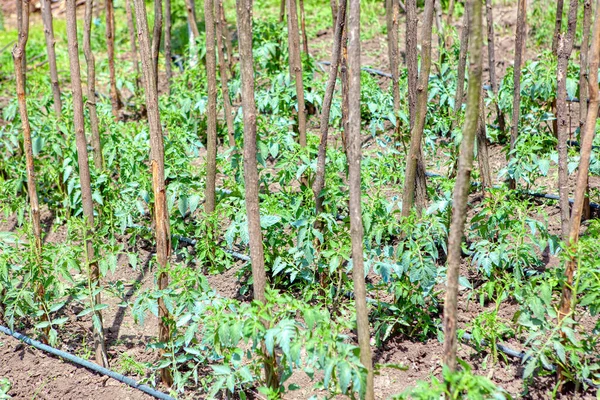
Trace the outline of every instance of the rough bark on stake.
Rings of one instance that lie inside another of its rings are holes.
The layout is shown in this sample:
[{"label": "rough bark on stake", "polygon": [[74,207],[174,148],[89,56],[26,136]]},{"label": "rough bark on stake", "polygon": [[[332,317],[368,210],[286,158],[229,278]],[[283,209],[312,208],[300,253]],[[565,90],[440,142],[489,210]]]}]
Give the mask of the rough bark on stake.
[{"label": "rough bark on stake", "polygon": [[558,131],[558,141],[557,145],[558,155],[558,177],[560,213],[561,217],[561,230],[563,240],[567,240],[569,233],[570,206],[569,199],[568,170],[568,144],[570,124],[569,112],[567,104],[567,91],[566,86],[568,62],[572,52],[577,20],[577,16],[578,0],[570,0],[568,19],[568,28],[566,34],[560,32],[558,42],[557,87],[557,96],[556,100]]},{"label": "rough bark on stake", "polygon": [[223,47],[223,20],[221,17],[221,11],[223,7],[222,0],[216,0],[216,15],[215,19],[217,50],[217,55],[219,63],[221,87],[223,97],[224,109],[224,113],[227,127],[229,143],[230,147],[235,147],[236,144],[234,135],[235,131],[231,101],[228,86],[228,73],[227,64],[224,56]]},{"label": "rough bark on stake", "polygon": [[[149,32],[145,5],[144,0],[134,0],[134,6],[137,23],[137,30],[142,66],[142,71],[144,75],[145,95],[150,135],[150,165],[152,172],[152,182],[154,198],[154,216],[156,231],[156,249],[157,261],[159,266],[158,289],[163,290],[168,287],[169,279],[168,270],[171,247],[169,218],[166,199],[166,188],[164,174],[164,155],[163,138],[158,103],[158,93],[156,85],[154,66],[149,39]],[[168,321],[170,316],[163,299],[161,297],[158,302],[159,314],[159,341],[165,343],[170,339],[170,333]],[[166,367],[160,370],[162,381],[168,386],[172,385],[173,381],[170,369]]]},{"label": "rough bark on stake", "polygon": [[280,0],[280,4],[279,21],[280,23],[283,22],[283,21],[285,17],[286,4],[286,0]]},{"label": "rough bark on stake", "polygon": [[[16,0],[17,22],[17,31],[22,33],[24,20],[26,17],[28,22],[29,19],[29,7],[30,3],[29,1],[25,2],[20,0]],[[27,56],[25,50],[22,55],[21,71],[23,82],[24,87],[26,87],[27,78],[26,80]]]},{"label": "rough bark on stake", "polygon": [[295,82],[297,102],[298,129],[299,135],[298,141],[302,147],[306,147],[306,119],[303,83],[302,65],[299,47],[299,33],[296,0],[287,0],[288,16],[288,44],[289,54],[290,72]]},{"label": "rough bark on stake", "polygon": [[[416,118],[418,75],[417,35],[417,27],[418,21],[416,0],[408,0],[406,4],[406,62],[408,73],[408,97],[409,109],[410,131],[414,128],[414,123]],[[425,207],[427,190],[426,186],[425,167],[424,168],[422,149],[418,154],[416,177],[416,197],[415,202],[418,212]]]},{"label": "rough bark on stake", "polygon": [[338,12],[338,7],[337,0],[330,0],[330,5],[332,13],[332,18],[333,26],[335,27],[337,24],[337,20],[336,20]]},{"label": "rough bark on stake", "polygon": [[230,32],[223,5],[222,0],[219,4],[220,18],[222,22],[223,37],[225,40],[225,45],[227,57],[227,61],[229,68],[230,73],[233,75],[233,68],[234,64],[233,59],[233,45],[231,32]]},{"label": "rough bark on stake", "polygon": [[418,16],[417,15],[417,0],[406,0],[406,59],[408,86],[408,98],[410,125],[411,131],[414,124],[416,113],[417,95],[418,73],[417,35]]},{"label": "rough bark on stake", "polygon": [[131,50],[130,50],[136,76],[136,87],[140,88],[139,87],[140,74],[139,65],[138,55],[135,36],[135,27],[131,5],[131,0],[125,0],[127,23],[130,36],[130,44]]},{"label": "rough bark on stake", "polygon": [[[315,179],[313,185],[313,192],[315,199],[315,207],[317,217],[322,211],[323,200],[321,193],[325,185],[325,166],[330,112],[337,76],[337,72],[341,57],[342,39],[346,18],[346,0],[341,0],[340,3],[336,20],[341,22],[335,27],[331,64],[325,92],[320,120],[320,142],[318,150],[317,165]],[[318,222],[317,226],[318,230],[322,226]]]},{"label": "rough bark on stake", "polygon": [[[438,45],[439,49],[444,48],[444,28],[442,22],[442,16],[441,1],[439,0],[434,2],[435,23],[438,37]],[[440,55],[441,57],[441,52]]]},{"label": "rough bark on stake", "polygon": [[399,4],[397,0],[386,0],[386,18],[388,47],[388,54],[392,79],[392,90],[394,106],[394,113],[397,119],[399,118],[400,102],[399,73],[399,54],[398,34]]},{"label": "rough bark on stake", "polygon": [[454,118],[451,125],[454,130],[459,119],[459,114],[462,108],[464,93],[464,87],[466,68],[467,53],[469,38],[469,20],[468,11],[466,8],[463,17],[463,22],[461,30],[459,56],[457,74],[457,83],[455,95],[454,114]]},{"label": "rough bark on stake", "polygon": [[347,140],[346,140],[348,129],[348,78],[349,80],[348,71],[348,50],[347,46],[348,40],[347,18],[342,34],[341,65],[340,67],[342,99],[341,104],[342,115],[341,122],[341,135],[344,152],[347,154]]},{"label": "rough bark on stake", "polygon": [[167,84],[167,89],[169,94],[171,94],[172,65],[172,41],[171,37],[172,23],[171,0],[165,0],[165,32],[164,43],[165,61],[165,65]]},{"label": "rough bark on stake", "polygon": [[[572,298],[573,279],[577,265],[576,254],[575,250],[578,242],[584,201],[588,178],[590,158],[600,102],[598,84],[598,71],[600,59],[600,0],[596,4],[595,18],[591,46],[591,53],[589,63],[589,103],[585,126],[585,132],[582,136],[580,152],[580,159],[577,176],[575,195],[571,217],[570,229],[567,246],[572,251],[573,257],[568,260],[565,272],[565,281],[563,286],[559,309],[559,325],[567,315],[573,312],[575,305]],[[560,385],[565,381],[562,369],[558,368],[558,377]],[[566,339],[562,330],[561,335]]]},{"label": "rough bark on stake", "polygon": [[360,48],[360,0],[350,0],[349,5],[348,32],[349,102],[348,158],[349,205],[351,242],[352,246],[353,278],[356,310],[357,332],[361,362],[367,370],[365,400],[374,400],[374,389],[372,356],[370,346],[370,332],[366,299],[366,289],[364,271],[363,248],[363,230],[361,206],[361,124],[360,101],[360,75],[361,71]]},{"label": "rough bark on stake", "polygon": [[[585,122],[587,115],[587,107],[588,93],[587,89],[588,65],[589,40],[591,20],[592,8],[591,6],[592,0],[585,0],[584,6],[583,29],[583,35],[580,53],[579,97],[580,101],[580,121],[579,125],[580,129],[580,137],[584,131],[585,133]],[[591,211],[589,197],[589,185],[586,184],[586,195],[584,199],[583,212],[583,219],[586,220],[591,218]]]},{"label": "rough bark on stake", "polygon": [[[254,95],[254,74],[252,44],[252,0],[237,0],[236,5],[240,61],[242,104],[244,127],[244,149],[243,153],[244,165],[245,195],[247,217],[250,240],[249,244],[252,270],[254,299],[266,303],[265,291],[266,283],[266,276],[264,260],[264,254],[260,221],[260,210],[258,194],[258,175],[256,157],[257,152],[256,137],[256,123],[257,113]],[[271,357],[266,357],[264,366],[267,386],[273,389],[279,389],[279,379],[277,375],[277,360],[272,354]],[[263,345],[263,350],[267,353]]]},{"label": "rough bark on stake", "polygon": [[[496,97],[498,92],[497,87],[495,64],[495,37],[493,11],[492,0],[486,0],[486,9],[487,31],[488,55],[488,64],[489,68],[490,84],[494,97]],[[499,128],[502,133],[504,133],[506,129],[506,125],[505,118],[499,107],[497,100],[494,100]]]},{"label": "rough bark on stake", "polygon": [[[43,273],[42,268],[42,247],[40,213],[36,182],[31,135],[31,129],[27,111],[26,98],[26,91],[22,66],[29,34],[29,12],[23,12],[21,22],[18,33],[18,41],[14,48],[12,53],[14,62],[17,98],[23,133],[23,145],[26,158],[27,185],[34,242],[34,248],[36,263],[40,273]],[[42,304],[45,294],[45,288],[43,284],[43,279],[39,276],[40,282],[36,289],[36,296],[38,301]],[[20,10],[28,10],[29,0],[17,0],[21,5]],[[42,339],[46,344],[48,339],[49,327],[43,329],[44,335]],[[42,321],[48,321],[47,314],[44,312],[41,317]]]},{"label": "rough bark on stake", "polygon": [[87,68],[87,90],[88,88],[87,104],[90,120],[91,138],[91,142],[93,150],[94,167],[99,171],[103,168],[103,160],[102,149],[99,131],[99,124],[96,105],[95,82],[95,58],[91,49],[91,33],[93,6],[93,0],[86,0],[84,19],[83,44],[84,52]]},{"label": "rough bark on stake", "polygon": [[153,63],[153,68],[155,85],[158,90],[158,78],[159,72],[158,63],[162,30],[163,19],[162,6],[162,0],[154,0],[154,22],[152,38],[151,47],[151,52]]},{"label": "rough bark on stake", "polygon": [[[518,135],[519,122],[520,116],[520,105],[521,89],[520,81],[521,75],[522,57],[525,43],[526,5],[526,0],[518,0],[517,21],[515,45],[515,55],[513,75],[513,105],[510,144],[509,161],[514,157],[513,153]],[[508,182],[510,189],[516,189],[516,182],[513,178],[509,178]]]},{"label": "rough bark on stake", "polygon": [[[100,285],[99,278],[99,270],[91,238],[94,231],[94,213],[92,197],[90,171],[88,161],[88,155],[85,131],[83,100],[80,71],[77,32],[76,7],[75,0],[66,0],[67,35],[73,105],[73,116],[79,169],[83,215],[86,221],[87,231],[86,238],[86,261],[89,268],[90,280],[95,289]],[[105,344],[101,310],[93,312],[93,324],[95,355],[96,363],[102,366],[108,366],[108,362]],[[101,294],[97,293],[94,297],[94,305],[101,304]]]},{"label": "rough bark on stake", "polygon": [[111,105],[113,116],[118,120],[121,101],[120,103],[119,93],[116,84],[114,53],[114,36],[115,32],[114,23],[114,9],[113,0],[105,0],[106,24],[106,29],[105,33],[106,37],[109,70],[110,92]]},{"label": "rough bark on stake", "polygon": [[564,4],[564,0],[557,0],[556,5],[557,6],[556,11],[555,25],[554,30],[552,44],[552,51],[554,55],[558,55],[558,50],[559,36],[562,29],[562,21]]},{"label": "rough bark on stake", "polygon": [[207,162],[205,204],[205,210],[207,214],[213,213],[215,207],[216,160],[217,150],[217,93],[216,70],[215,39],[214,8],[214,4],[213,0],[204,0],[205,23],[206,35],[206,63],[208,94],[207,115]]},{"label": "rough bark on stake", "polygon": [[457,330],[457,309],[458,281],[461,258],[461,245],[467,211],[467,204],[473,160],[474,139],[478,128],[481,88],[482,64],[482,2],[478,0],[468,0],[466,5],[469,9],[470,43],[469,82],[467,98],[467,106],[460,149],[458,173],[454,187],[452,217],[448,242],[447,277],[447,286],[444,307],[443,325],[444,329],[444,364],[452,371],[456,370]]},{"label": "rough bark on stake", "polygon": [[58,77],[57,67],[56,63],[55,44],[52,13],[50,0],[41,0],[42,14],[46,44],[47,55],[50,72],[50,78],[54,102],[53,106],[56,116],[60,118],[62,111],[62,107],[61,94]]},{"label": "rough bark on stake", "polygon": [[446,19],[446,24],[449,26],[453,25],[452,24],[453,15],[455,6],[455,0],[450,0],[449,2],[448,11]]},{"label": "rough bark on stake", "polygon": [[421,70],[417,87],[417,100],[414,125],[411,130],[411,139],[409,151],[406,162],[404,187],[402,201],[402,216],[406,217],[409,215],[415,199],[415,188],[417,184],[417,167],[419,158],[421,154],[421,144],[427,109],[427,99],[429,75],[431,64],[431,44],[434,4],[434,0],[427,0],[425,4],[422,41]]},{"label": "rough bark on stake", "polygon": [[308,43],[308,39],[306,31],[305,14],[304,6],[304,2],[303,0],[299,0],[299,4],[300,14],[301,24],[303,47],[303,51],[305,55],[308,55],[309,53]]},{"label": "rough bark on stake", "polygon": [[488,142],[486,132],[486,119],[484,97],[484,92],[482,87],[482,93],[480,94],[479,117],[476,142],[477,144],[477,157],[481,180],[481,189],[484,196],[489,194],[488,190],[492,187],[491,172],[489,161]]},{"label": "rough bark on stake", "polygon": [[197,24],[195,17],[195,8],[193,0],[186,0],[186,7],[188,23],[189,27],[191,31],[192,37],[190,37],[190,43],[191,43],[190,47],[195,46],[195,41],[199,36],[199,32]]}]

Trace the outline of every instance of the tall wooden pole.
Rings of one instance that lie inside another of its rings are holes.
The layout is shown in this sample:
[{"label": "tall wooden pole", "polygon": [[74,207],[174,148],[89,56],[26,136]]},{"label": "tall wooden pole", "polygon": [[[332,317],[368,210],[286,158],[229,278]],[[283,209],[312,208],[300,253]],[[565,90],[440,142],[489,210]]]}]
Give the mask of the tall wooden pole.
[{"label": "tall wooden pole", "polygon": [[[76,7],[75,0],[66,0],[66,12],[68,47],[71,81],[71,87],[73,99],[73,117],[75,132],[83,211],[83,215],[85,219],[87,232],[86,237],[86,262],[89,267],[90,280],[94,291],[100,284],[100,274],[92,240],[94,233],[94,211],[91,187],[91,179],[88,158],[87,143],[85,133],[83,98],[80,69],[77,30]],[[100,366],[108,366],[108,361],[105,344],[101,311],[93,311],[93,324],[95,355],[96,361]],[[94,305],[101,304],[101,294],[97,293],[93,300]]]},{"label": "tall wooden pole", "polygon": [[445,365],[453,372],[456,368],[457,334],[457,311],[458,281],[461,258],[461,246],[467,211],[467,203],[470,186],[470,178],[473,161],[474,140],[478,127],[480,104],[482,68],[482,2],[478,0],[468,0],[467,4],[469,15],[470,36],[469,81],[467,100],[467,106],[459,157],[458,171],[454,189],[452,217],[448,241],[447,282],[443,321],[444,335],[444,349],[443,360]]},{"label": "tall wooden pole", "polygon": [[[146,104],[150,134],[150,166],[152,173],[152,182],[154,198],[154,217],[156,229],[155,233],[156,243],[156,253],[159,270],[158,283],[158,290],[165,290],[169,283],[169,259],[171,250],[170,225],[166,199],[166,188],[164,172],[164,150],[162,130],[159,111],[158,92],[156,85],[154,65],[154,58],[149,39],[149,32],[145,4],[144,0],[133,0],[137,24],[137,31],[144,78]],[[159,341],[166,343],[170,338],[170,331],[168,322],[171,317],[162,298],[158,301],[159,315]],[[172,386],[173,380],[170,369],[166,367],[160,370],[162,381],[168,386]]]},{"label": "tall wooden pole", "polygon": [[[580,160],[578,169],[574,201],[570,221],[570,227],[567,246],[573,255],[568,261],[565,272],[565,276],[559,308],[559,325],[574,309],[575,305],[573,301],[573,280],[577,265],[575,250],[578,242],[589,171],[591,153],[600,103],[598,83],[598,71],[600,60],[600,0],[596,4],[595,18],[592,35],[590,60],[589,65],[589,102],[585,125],[585,131],[582,135],[580,153]],[[561,387],[565,379],[562,369],[558,368],[559,383]],[[560,332],[564,339],[564,332]]]},{"label": "tall wooden pole", "polygon": [[290,69],[291,75],[295,82],[297,102],[298,106],[297,111],[298,120],[299,142],[302,147],[306,147],[306,120],[302,66],[299,45],[299,37],[298,20],[296,0],[287,0],[288,16],[288,42]]},{"label": "tall wooden pole", "polygon": [[87,86],[88,92],[87,101],[87,105],[90,118],[91,140],[93,151],[93,155],[94,165],[97,170],[103,169],[103,160],[102,149],[99,130],[99,122],[97,114],[95,86],[95,59],[91,47],[91,33],[93,4],[93,0],[86,0],[85,7],[84,21],[83,42],[84,52],[87,68]]},{"label": "tall wooden pole", "polygon": [[60,117],[62,113],[62,102],[57,69],[55,49],[55,44],[52,13],[50,0],[41,0],[42,14],[46,43],[46,47],[50,72],[51,84],[54,102],[53,106],[56,116]]},{"label": "tall wooden pole", "polygon": [[[260,208],[258,194],[259,183],[256,156],[257,152],[256,137],[256,124],[257,112],[254,94],[254,72],[252,46],[252,0],[237,0],[236,5],[240,61],[242,105],[244,128],[244,147],[243,151],[246,210],[250,240],[249,244],[253,279],[254,299],[262,303],[266,302],[265,290],[266,284],[266,278],[264,254],[260,221]],[[279,380],[277,374],[277,362],[275,357],[266,357],[264,364],[266,383],[270,388],[275,389],[279,388]]]},{"label": "tall wooden pole", "polygon": [[[23,134],[23,144],[26,160],[27,186],[30,208],[30,215],[32,227],[34,244],[33,249],[35,256],[37,268],[42,269],[42,246],[40,213],[32,146],[30,121],[29,121],[26,100],[26,85],[23,73],[24,56],[29,35],[29,11],[29,0],[16,0],[21,3],[20,10],[22,12],[21,19],[21,23],[18,28],[18,40],[12,52],[14,64],[18,105]],[[45,294],[45,288],[41,278],[36,290],[36,298],[42,304]],[[47,344],[48,338],[49,328],[45,328],[42,340]],[[45,312],[42,317],[42,321],[48,321]]]},{"label": "tall wooden pole", "polygon": [[217,93],[216,70],[215,37],[214,8],[214,4],[213,0],[204,0],[205,23],[206,35],[206,66],[208,86],[207,125],[207,160],[206,193],[205,210],[208,215],[215,210],[216,159],[217,151]]},{"label": "tall wooden pole", "polygon": [[356,312],[358,342],[360,350],[360,359],[367,372],[365,400],[374,400],[374,384],[372,358],[370,343],[370,332],[366,299],[366,289],[364,272],[363,247],[363,230],[361,206],[361,142],[360,79],[361,70],[360,47],[360,0],[349,0],[348,39],[349,94],[348,99],[349,113],[348,117],[349,127],[347,140],[348,166],[350,230],[352,247],[353,277]]},{"label": "tall wooden pole", "polygon": [[[558,141],[557,145],[558,155],[558,180],[562,238],[566,241],[569,235],[570,204],[569,199],[568,168],[568,144],[570,125],[570,121],[569,110],[567,104],[567,91],[566,87],[567,71],[570,56],[572,52],[577,22],[577,18],[578,0],[571,0],[569,6],[568,25],[568,29],[566,33],[560,33],[558,39],[557,88],[557,96],[556,100],[558,131]],[[585,102],[581,105],[585,106]]]}]

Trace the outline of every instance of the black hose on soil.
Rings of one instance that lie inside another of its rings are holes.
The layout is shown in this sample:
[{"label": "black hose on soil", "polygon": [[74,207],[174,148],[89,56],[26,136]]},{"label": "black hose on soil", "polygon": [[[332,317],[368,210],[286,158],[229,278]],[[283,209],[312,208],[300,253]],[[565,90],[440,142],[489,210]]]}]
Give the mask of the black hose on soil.
[{"label": "black hose on soil", "polygon": [[175,400],[174,398],[162,392],[156,390],[146,385],[140,384],[131,378],[110,370],[66,352],[57,349],[30,338],[20,333],[11,330],[4,326],[0,325],[0,331],[21,341],[29,345],[46,352],[64,359],[70,362],[84,367],[90,370],[112,378],[142,392],[161,400]]},{"label": "black hose on soil", "polygon": [[[527,357],[525,352],[521,351],[521,352],[514,350],[504,345],[500,344],[496,344],[496,348],[505,354],[509,356],[514,358],[518,358],[523,364],[531,357]],[[587,378],[582,378],[581,382],[593,388],[600,389],[600,384],[594,383],[591,379]],[[473,341],[472,335],[468,333],[464,333],[461,337],[467,341]],[[556,371],[556,367],[552,365],[548,366],[548,367],[544,366],[544,370],[545,369],[552,372]]]}]

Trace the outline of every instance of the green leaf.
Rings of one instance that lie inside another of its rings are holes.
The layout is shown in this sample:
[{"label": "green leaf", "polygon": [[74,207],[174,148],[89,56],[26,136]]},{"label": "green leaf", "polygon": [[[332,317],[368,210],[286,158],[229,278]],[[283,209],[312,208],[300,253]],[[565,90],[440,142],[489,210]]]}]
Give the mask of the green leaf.
[{"label": "green leaf", "polygon": [[217,376],[218,375],[229,375],[233,372],[231,370],[228,366],[222,365],[211,365],[211,367]]},{"label": "green leaf", "polygon": [[261,216],[260,219],[261,228],[265,229],[276,224],[277,223],[281,220],[281,216],[267,215],[265,216]]}]

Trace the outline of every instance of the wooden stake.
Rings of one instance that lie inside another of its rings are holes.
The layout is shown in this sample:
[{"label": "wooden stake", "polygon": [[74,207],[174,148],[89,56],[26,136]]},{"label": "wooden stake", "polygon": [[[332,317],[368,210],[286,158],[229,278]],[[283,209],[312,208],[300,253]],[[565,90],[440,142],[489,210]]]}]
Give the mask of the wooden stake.
[{"label": "wooden stake", "polygon": [[444,364],[452,371],[456,370],[457,331],[457,311],[458,281],[461,258],[461,245],[467,213],[467,203],[470,186],[470,177],[472,169],[474,142],[479,120],[481,88],[482,64],[482,2],[478,0],[468,0],[467,4],[469,16],[470,36],[469,81],[465,119],[459,157],[458,171],[453,196],[453,209],[448,244],[447,275],[447,286],[444,307],[443,325],[444,329]]}]

